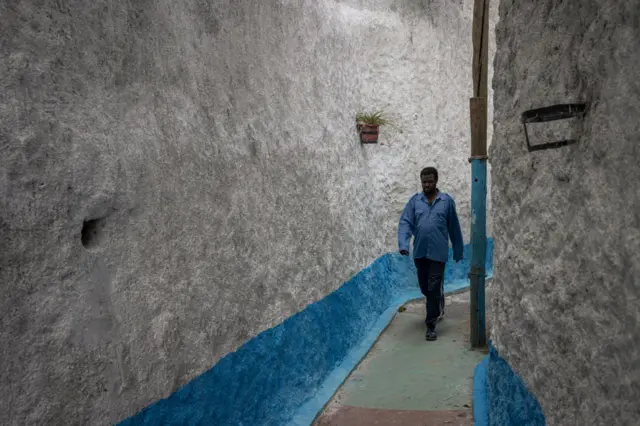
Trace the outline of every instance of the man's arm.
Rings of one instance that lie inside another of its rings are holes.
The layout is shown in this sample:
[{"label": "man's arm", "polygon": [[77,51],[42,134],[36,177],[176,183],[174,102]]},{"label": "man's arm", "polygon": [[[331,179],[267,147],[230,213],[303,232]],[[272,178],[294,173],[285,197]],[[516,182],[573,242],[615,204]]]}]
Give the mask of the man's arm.
[{"label": "man's arm", "polygon": [[409,247],[410,239],[413,234],[414,230],[414,210],[412,200],[411,198],[406,205],[400,218],[398,232],[398,246],[400,252],[409,252]]},{"label": "man's arm", "polygon": [[448,232],[452,243],[453,249],[453,257],[456,262],[463,259],[463,249],[464,245],[461,230],[454,200],[450,198],[450,203],[447,223],[448,225]]}]

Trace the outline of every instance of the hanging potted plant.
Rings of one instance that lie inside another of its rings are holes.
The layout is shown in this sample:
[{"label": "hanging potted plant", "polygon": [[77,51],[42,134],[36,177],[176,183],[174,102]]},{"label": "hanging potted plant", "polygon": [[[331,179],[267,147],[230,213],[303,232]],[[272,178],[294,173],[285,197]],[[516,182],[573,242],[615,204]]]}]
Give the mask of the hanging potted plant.
[{"label": "hanging potted plant", "polygon": [[359,132],[361,141],[363,143],[377,143],[379,131],[379,127],[385,125],[390,124],[390,122],[384,115],[384,111],[379,111],[371,114],[363,113],[357,113],[356,118],[357,128]]}]

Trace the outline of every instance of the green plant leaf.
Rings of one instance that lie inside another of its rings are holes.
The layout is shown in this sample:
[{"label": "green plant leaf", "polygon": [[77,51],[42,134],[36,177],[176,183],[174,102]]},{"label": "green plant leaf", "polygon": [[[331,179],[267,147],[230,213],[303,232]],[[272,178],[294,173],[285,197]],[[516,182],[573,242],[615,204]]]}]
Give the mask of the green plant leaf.
[{"label": "green plant leaf", "polygon": [[356,119],[357,123],[363,125],[367,124],[370,125],[379,125],[379,126],[391,124],[391,121],[384,116],[384,111],[380,110],[382,111],[378,111],[371,113],[363,113],[361,112],[356,114]]}]

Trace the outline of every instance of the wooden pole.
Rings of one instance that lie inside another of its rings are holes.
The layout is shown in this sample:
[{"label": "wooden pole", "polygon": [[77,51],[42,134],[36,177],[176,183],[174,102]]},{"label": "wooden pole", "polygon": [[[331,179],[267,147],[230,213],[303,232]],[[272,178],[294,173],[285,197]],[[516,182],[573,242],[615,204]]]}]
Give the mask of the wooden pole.
[{"label": "wooden pole", "polygon": [[486,233],[486,226],[487,124],[488,69],[488,32],[489,0],[475,0],[474,7],[472,35],[473,47],[473,67],[472,74],[473,78],[474,96],[470,99],[471,153],[470,161],[472,166],[471,223],[471,235],[470,284],[470,315],[471,323],[470,338],[472,347],[482,347],[486,345],[485,302],[485,270],[487,238]]},{"label": "wooden pole", "polygon": [[489,0],[475,0],[474,9],[472,34],[473,50],[473,67],[472,71],[473,75],[474,93],[474,97],[487,98],[488,74],[488,30],[489,4]]}]

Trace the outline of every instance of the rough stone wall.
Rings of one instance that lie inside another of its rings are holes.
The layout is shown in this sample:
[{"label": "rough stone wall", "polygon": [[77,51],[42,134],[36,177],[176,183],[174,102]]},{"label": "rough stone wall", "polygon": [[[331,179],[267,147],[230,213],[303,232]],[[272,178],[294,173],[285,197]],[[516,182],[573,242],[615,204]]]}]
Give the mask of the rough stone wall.
[{"label": "rough stone wall", "polygon": [[[537,2],[501,2],[497,34],[497,52],[495,62],[495,133],[492,149],[495,255],[494,340],[500,352],[524,379],[541,404],[549,425],[636,425],[640,416],[640,347],[636,344],[640,338],[640,194],[635,183],[640,179],[640,121],[640,81],[637,76],[640,65],[640,10],[636,1],[597,2],[592,0],[579,2],[546,0]],[[579,143],[563,148],[528,154],[519,115],[526,110],[565,102],[586,102],[590,108],[583,122]]]},{"label": "rough stone wall", "polygon": [[[410,196],[420,190],[419,173],[422,168],[432,165],[438,168],[440,175],[439,187],[453,196],[456,202],[465,241],[469,239],[470,190],[471,168],[468,160],[470,148],[469,98],[473,96],[471,64],[473,55],[471,33],[473,9],[473,1],[444,2],[429,0],[346,0],[342,9],[349,12],[351,23],[363,37],[359,51],[362,62],[370,64],[363,71],[364,106],[378,105],[390,113],[396,121],[397,129],[383,128],[380,147],[366,148],[365,156],[380,197],[376,199],[375,210],[389,210],[384,223],[386,246],[395,249],[398,218]],[[490,32],[497,21],[498,1],[493,1],[490,12]],[[492,92],[490,88],[488,142],[492,139]],[[490,37],[489,57],[495,54],[495,37]],[[488,215],[487,232],[492,235],[492,217]],[[491,196],[489,192],[486,207],[491,211]],[[489,82],[493,73],[493,64],[490,60]]]},{"label": "rough stone wall", "polygon": [[[0,253],[1,424],[105,424],[122,419],[187,382],[251,337],[327,294],[377,257],[396,248],[395,235],[399,211],[417,186],[419,168],[431,163],[441,167],[443,187],[458,199],[464,232],[468,235],[468,99],[470,95],[470,34],[471,2],[407,1],[354,2],[320,1],[99,1],[79,0],[71,2],[3,2],[0,6]],[[353,119],[357,110],[383,107],[396,119],[401,132],[383,128],[380,145],[360,146]]]}]

